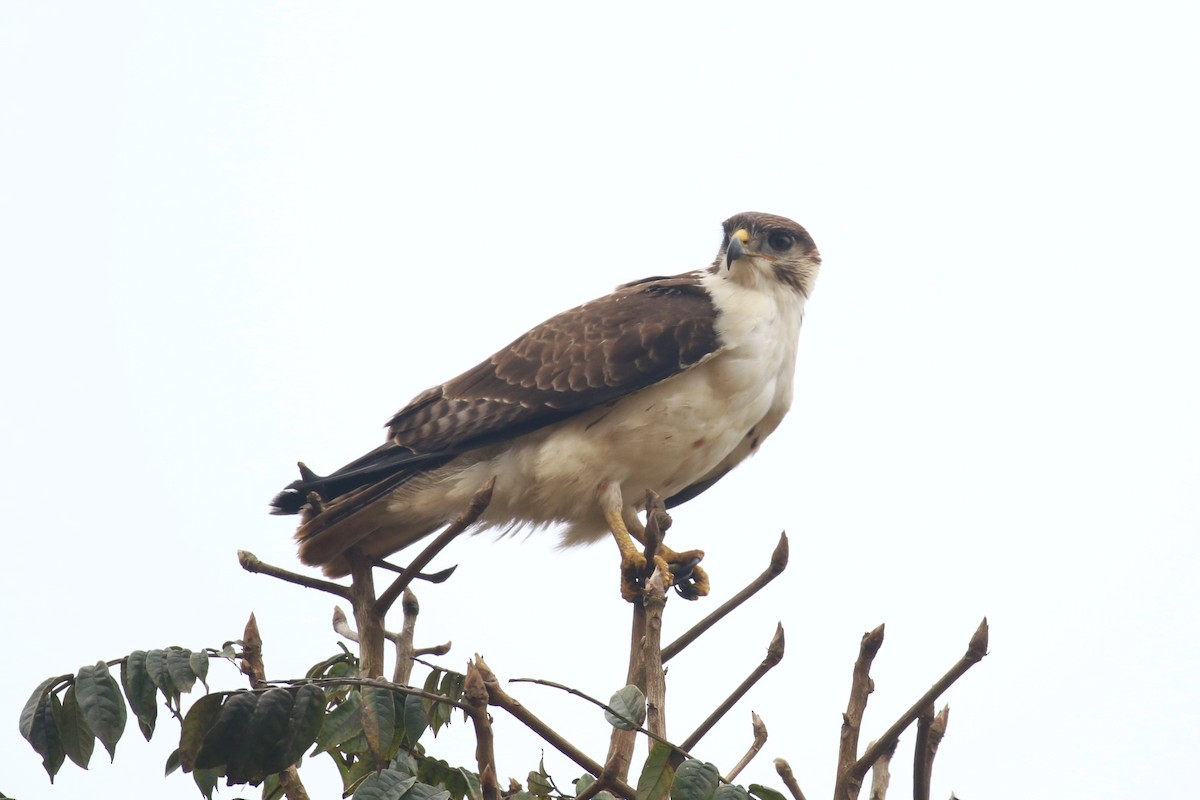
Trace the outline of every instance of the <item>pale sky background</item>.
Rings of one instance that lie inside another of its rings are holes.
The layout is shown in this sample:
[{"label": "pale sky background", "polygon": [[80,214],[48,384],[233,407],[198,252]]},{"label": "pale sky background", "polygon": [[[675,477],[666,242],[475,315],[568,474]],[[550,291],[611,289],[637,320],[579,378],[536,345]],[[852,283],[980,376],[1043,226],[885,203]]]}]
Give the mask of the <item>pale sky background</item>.
[{"label": "pale sky background", "polygon": [[[1192,792],[1199,709],[1196,564],[1200,529],[1200,285],[1195,10],[1183,3],[904,3],[574,4],[6,3],[0,13],[0,238],[5,366],[1,479],[6,498],[1,598],[0,791],[17,798],[199,798],[189,776],[161,777],[179,730],[166,718],[149,745],[130,724],[113,765],[98,751],[88,773],[65,764],[53,788],[16,728],[20,707],[41,679],[140,648],[219,646],[257,612],[271,677],[292,677],[336,651],[329,597],[240,571],[236,549],[293,568],[292,520],[267,517],[266,504],[302,460],[326,472],[379,443],[384,420],[416,393],[467,368],[534,323],[631,279],[707,265],[727,215],[750,209],[789,215],[809,228],[825,259],[801,338],[795,409],[758,457],[677,514],[672,543],[706,550],[714,597],[666,609],[670,639],[760,571],[781,529],[792,537],[792,568],[766,592],[669,666],[668,730],[680,740],[760,661],[777,620],[787,629],[788,656],[695,752],[727,770],[749,745],[751,708],[765,716],[771,740],[741,780],[779,786],[770,759],[789,758],[809,798],[829,797],[851,665],[863,630],[888,623],[863,740],[878,734],[959,657],[981,616],[992,622],[991,654],[946,695],[953,713],[934,771],[934,798],[1182,797]],[[609,543],[561,553],[545,533],[522,540],[461,539],[436,562],[461,566],[450,585],[421,587],[420,644],[454,639],[450,668],[481,651],[500,676],[552,678],[604,698],[623,684],[628,612],[616,595],[617,555]],[[594,756],[603,756],[609,729],[592,706],[528,684],[511,691]],[[498,711],[499,773],[521,777],[538,763],[539,744]],[[474,745],[460,722],[431,744],[434,754],[468,764]],[[325,757],[302,770],[313,797],[337,797],[337,774]],[[893,795],[909,796],[910,732],[896,761]],[[580,772],[549,750],[547,765],[563,787]],[[242,687],[232,667],[213,664],[214,686]]]}]

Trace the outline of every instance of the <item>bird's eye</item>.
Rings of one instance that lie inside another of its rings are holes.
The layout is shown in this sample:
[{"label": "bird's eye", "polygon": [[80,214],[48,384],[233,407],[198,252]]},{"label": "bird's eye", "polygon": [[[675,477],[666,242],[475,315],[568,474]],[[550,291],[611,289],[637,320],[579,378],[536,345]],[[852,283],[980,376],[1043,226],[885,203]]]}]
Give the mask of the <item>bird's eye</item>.
[{"label": "bird's eye", "polygon": [[794,243],[794,237],[786,232],[776,231],[770,234],[768,238],[768,243],[773,250],[781,252],[786,251],[792,247]]}]

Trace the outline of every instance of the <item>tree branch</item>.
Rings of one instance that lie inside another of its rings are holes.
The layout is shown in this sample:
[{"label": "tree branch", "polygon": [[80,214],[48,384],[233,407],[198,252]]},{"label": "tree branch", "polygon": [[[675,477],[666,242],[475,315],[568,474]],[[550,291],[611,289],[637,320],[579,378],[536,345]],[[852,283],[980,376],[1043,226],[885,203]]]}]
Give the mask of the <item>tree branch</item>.
[{"label": "tree branch", "polygon": [[476,734],[476,758],[481,789],[483,794],[483,800],[500,800],[500,793],[495,762],[494,741],[490,717],[488,712],[489,692],[475,661],[468,662],[464,688],[464,698],[468,707],[467,715],[471,718]]},{"label": "tree branch", "polygon": [[350,588],[341,584],[296,573],[274,566],[262,561],[250,551],[238,550],[239,563],[244,570],[251,573],[263,574],[272,577],[307,588],[315,589],[336,595],[345,599],[350,599],[351,593]]},{"label": "tree branch", "polygon": [[781,533],[780,539],[773,552],[767,569],[731,598],[705,617],[677,639],[662,649],[662,660],[665,664],[715,624],[759,591],[777,577],[787,568],[789,549],[786,533]]},{"label": "tree branch", "polygon": [[769,645],[766,657],[752,672],[710,715],[680,746],[685,750],[691,750],[700,740],[749,689],[782,660],[784,653],[784,631],[781,624],[777,624],[777,629]]},{"label": "tree branch", "polygon": [[851,690],[846,712],[843,716],[837,774],[834,793],[835,800],[856,800],[861,784],[862,773],[855,774],[858,741],[863,713],[867,704],[867,699],[874,687],[869,674],[871,664],[883,642],[885,625],[881,625],[862,636],[860,651],[853,669]]},{"label": "tree branch", "polygon": [[752,721],[753,741],[747,752],[743,757],[725,777],[725,782],[732,783],[736,777],[760,752],[768,737],[768,732],[764,722],[756,713],[752,711]]},{"label": "tree branch", "polygon": [[872,780],[870,792],[870,800],[884,800],[890,783],[890,761],[898,744],[898,738],[889,750],[884,751],[874,765],[872,771]]},{"label": "tree branch", "polygon": [[914,800],[929,800],[931,789],[931,779],[933,760],[948,723],[949,706],[944,706],[940,714],[934,715],[935,706],[931,703],[921,714],[917,722],[917,739],[914,751],[914,769],[913,773],[914,789]]},{"label": "tree branch", "polygon": [[775,758],[774,763],[777,773],[795,800],[806,800],[806,799],[795,778],[792,770],[788,762],[784,759],[780,758]]},{"label": "tree branch", "polygon": [[851,769],[851,775],[861,778],[892,740],[898,738],[901,732],[958,679],[987,654],[988,630],[986,617],[972,636],[965,655],[939,680],[869,748]]}]

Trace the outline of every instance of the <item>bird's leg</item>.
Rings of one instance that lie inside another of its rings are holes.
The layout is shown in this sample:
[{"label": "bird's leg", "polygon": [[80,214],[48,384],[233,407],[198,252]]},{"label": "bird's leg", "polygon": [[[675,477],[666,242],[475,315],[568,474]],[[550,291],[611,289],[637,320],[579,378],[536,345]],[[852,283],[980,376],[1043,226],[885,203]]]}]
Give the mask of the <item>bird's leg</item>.
[{"label": "bird's leg", "polygon": [[[605,481],[597,488],[597,498],[608,526],[615,539],[621,555],[621,595],[627,602],[633,602],[641,598],[643,582],[649,575],[646,558],[631,536],[623,514],[624,505],[619,486],[612,482]],[[664,575],[671,574],[669,566],[661,556],[656,554],[653,565],[662,568]],[[639,533],[644,535],[644,530],[638,522]]]},{"label": "bird's leg", "polygon": [[[694,600],[709,593],[710,585],[707,573],[698,565],[704,556],[704,551],[696,549],[678,552],[660,542],[657,552],[658,556],[662,557],[670,569],[676,588],[684,598]],[[635,513],[631,512],[623,518],[631,537],[645,545],[645,527]]]}]

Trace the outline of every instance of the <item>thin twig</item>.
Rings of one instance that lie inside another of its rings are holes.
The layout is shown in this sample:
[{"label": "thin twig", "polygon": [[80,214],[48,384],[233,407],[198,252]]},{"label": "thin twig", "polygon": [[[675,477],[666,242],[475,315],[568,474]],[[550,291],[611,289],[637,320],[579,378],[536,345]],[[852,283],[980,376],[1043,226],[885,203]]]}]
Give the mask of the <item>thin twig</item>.
[{"label": "thin twig", "polygon": [[862,718],[868,698],[874,687],[869,674],[872,662],[883,642],[885,627],[883,623],[871,631],[863,634],[860,644],[860,650],[852,672],[852,684],[846,712],[843,717],[834,800],[856,800],[860,789],[863,773],[855,774],[857,750]]},{"label": "thin twig", "polygon": [[475,523],[490,503],[495,482],[494,476],[480,489],[474,494],[466,510],[416,557],[379,597],[375,604],[376,613],[384,616],[404,590],[427,564],[454,539]]},{"label": "thin twig", "polygon": [[806,800],[806,799],[795,778],[792,770],[788,762],[784,759],[780,758],[775,758],[774,763],[777,773],[795,800]]},{"label": "thin twig", "polygon": [[852,767],[852,775],[861,778],[870,767],[881,751],[919,716],[922,710],[932,703],[974,665],[983,659],[987,654],[988,632],[987,620],[985,618],[972,636],[966,652],[962,658],[940,679],[872,745]]},{"label": "thin twig", "polygon": [[780,539],[772,554],[770,562],[766,570],[748,584],[740,591],[674,641],[662,649],[662,659],[664,664],[680,652],[716,623],[759,591],[782,573],[786,568],[788,560],[788,541],[786,533],[781,533]]},{"label": "thin twig", "polygon": [[350,599],[350,588],[341,584],[296,573],[274,566],[262,561],[251,552],[243,550],[238,550],[238,557],[240,566],[248,572],[267,575],[294,584],[333,594],[346,599]]},{"label": "thin twig", "polygon": [[700,740],[749,689],[782,660],[784,653],[784,631],[781,624],[777,624],[777,629],[768,647],[766,657],[752,672],[697,728],[680,746],[685,750],[691,750]]},{"label": "thin twig", "polygon": [[768,731],[761,717],[752,711],[752,721],[753,741],[747,752],[742,758],[725,777],[725,782],[732,783],[737,776],[760,752],[768,737]]},{"label": "thin twig", "polygon": [[[586,755],[529,711],[518,701],[507,694],[500,685],[498,680],[482,658],[476,657],[476,663],[488,691],[489,703],[503,709],[568,758],[594,776],[599,780],[604,768]],[[609,788],[615,793],[627,800],[633,800],[637,793],[623,779],[613,778]]]},{"label": "thin twig", "polygon": [[872,767],[872,780],[870,792],[870,800],[885,800],[890,781],[890,761],[894,754],[898,739],[890,749],[884,752]]}]

